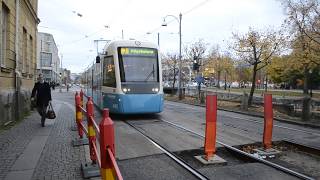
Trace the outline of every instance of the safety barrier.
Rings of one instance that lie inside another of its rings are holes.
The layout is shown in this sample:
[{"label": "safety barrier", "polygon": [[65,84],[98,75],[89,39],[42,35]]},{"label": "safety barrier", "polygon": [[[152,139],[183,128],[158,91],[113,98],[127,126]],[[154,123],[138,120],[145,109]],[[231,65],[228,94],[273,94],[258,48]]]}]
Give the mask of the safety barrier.
[{"label": "safety barrier", "polygon": [[[94,105],[91,97],[88,97],[88,100],[86,104],[86,109],[83,108],[83,93],[81,89],[80,94],[77,91],[75,95],[76,117],[76,121],[79,137],[80,139],[84,139],[83,134],[85,133],[89,140],[90,157],[92,164],[98,164],[100,171],[101,178],[104,180],[111,180],[116,179],[121,180],[123,179],[115,159],[114,131],[113,122],[109,116],[109,110],[104,108],[103,113],[103,117],[101,121],[98,126],[94,119]],[[85,113],[87,117],[87,129],[83,123],[83,113]],[[98,155],[98,151],[96,141],[97,136],[99,141],[100,147],[100,158]],[[95,135],[98,134],[98,136]]]},{"label": "safety barrier", "polygon": [[215,155],[216,151],[216,132],[217,112],[217,95],[207,95],[206,98],[206,122],[205,139],[205,143],[204,147],[205,151],[205,159],[208,160]]},{"label": "safety barrier", "polygon": [[[205,158],[207,161],[213,157],[214,155],[215,157],[216,149],[216,133],[217,111],[217,95],[207,95],[206,98],[206,118],[205,139],[204,149],[205,153]],[[268,93],[264,94],[264,125],[263,140],[263,144],[264,150],[271,150],[276,151],[272,149],[272,141],[273,119],[273,113],[272,94],[266,94]]]},{"label": "safety barrier", "polygon": [[264,126],[263,141],[264,149],[266,150],[271,148],[272,146],[272,138],[273,120],[273,113],[272,98],[272,94],[264,94]]}]

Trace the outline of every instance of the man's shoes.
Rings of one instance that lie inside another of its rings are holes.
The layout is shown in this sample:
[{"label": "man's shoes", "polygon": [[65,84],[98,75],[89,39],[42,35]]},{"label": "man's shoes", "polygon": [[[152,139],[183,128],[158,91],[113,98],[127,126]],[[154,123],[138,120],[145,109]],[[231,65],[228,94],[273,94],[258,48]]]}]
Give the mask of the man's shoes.
[{"label": "man's shoes", "polygon": [[45,125],[45,118],[41,118],[41,126],[44,127]]}]

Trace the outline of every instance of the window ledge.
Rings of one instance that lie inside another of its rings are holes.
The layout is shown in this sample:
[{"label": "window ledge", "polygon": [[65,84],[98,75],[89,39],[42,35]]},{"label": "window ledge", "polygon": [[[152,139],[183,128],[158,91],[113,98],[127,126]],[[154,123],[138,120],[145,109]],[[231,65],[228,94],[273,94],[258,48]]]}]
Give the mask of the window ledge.
[{"label": "window ledge", "polygon": [[22,72],[22,76],[25,77],[29,76],[28,75],[28,73],[24,72]]},{"label": "window ledge", "polygon": [[13,69],[2,66],[1,67],[1,72],[10,73],[11,73]]}]

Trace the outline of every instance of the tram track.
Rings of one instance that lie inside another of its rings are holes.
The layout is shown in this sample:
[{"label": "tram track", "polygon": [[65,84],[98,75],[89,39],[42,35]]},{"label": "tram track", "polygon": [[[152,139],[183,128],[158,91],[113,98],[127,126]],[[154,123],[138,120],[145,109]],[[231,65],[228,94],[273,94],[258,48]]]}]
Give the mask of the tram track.
[{"label": "tram track", "polygon": [[189,165],[182,159],[177,156],[169,150],[162,146],[153,139],[147,135],[134,125],[131,123],[127,121],[122,121],[124,122],[131,127],[137,131],[144,137],[163,152],[169,157],[185,169],[193,175],[199,179],[204,180],[208,180],[209,178],[204,175]]},{"label": "tram track", "polygon": [[[314,180],[314,178],[308,176],[290,169],[280,165],[266,160],[248,153],[240,150],[236,148],[226,144],[220,141],[215,141],[219,144],[227,149],[231,151],[247,157],[256,161],[272,167],[278,170],[280,170],[286,173],[302,179],[309,180]],[[161,118],[157,120],[160,120],[178,129],[189,132],[190,133],[201,138],[206,138],[201,134],[200,134],[182,126],[166,120],[165,120]]]},{"label": "tram track", "polygon": [[[311,180],[315,179],[314,178],[296,171],[288,168],[276,163],[266,160],[243,151],[224,143],[220,141],[217,141],[218,145],[219,144],[226,149],[235,154],[239,154],[241,157],[245,157],[256,162],[261,163],[290,175],[301,179]],[[153,144],[163,151],[165,154],[174,160],[190,172],[190,170],[196,172],[194,175],[196,177],[200,179],[209,179],[209,178],[202,174],[194,168],[189,165],[183,160],[176,155],[176,153],[172,152],[166,148],[165,148],[157,142],[149,135],[147,135],[147,131],[144,131],[141,127],[142,123],[135,124],[136,121],[132,122],[133,121],[126,119],[128,120],[124,120],[124,122],[137,131],[150,141]],[[153,120],[157,120],[159,122],[163,122],[176,129],[184,131],[194,135],[202,139],[204,138],[204,135],[200,134],[182,126],[178,124],[171,122],[160,117],[157,117]],[[196,174],[199,174],[203,175],[198,177]],[[177,162],[175,159],[176,157],[178,160]],[[185,165],[180,164],[181,162]]]}]

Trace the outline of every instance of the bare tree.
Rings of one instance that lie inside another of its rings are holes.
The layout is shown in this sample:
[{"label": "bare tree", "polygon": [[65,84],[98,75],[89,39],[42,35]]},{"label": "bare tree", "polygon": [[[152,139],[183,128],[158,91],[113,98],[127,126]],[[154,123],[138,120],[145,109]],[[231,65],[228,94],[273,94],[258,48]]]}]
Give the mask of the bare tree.
[{"label": "bare tree", "polygon": [[209,44],[205,43],[202,39],[197,40],[199,41],[193,43],[189,46],[185,46],[184,49],[186,57],[187,61],[188,60],[190,66],[193,62],[193,60],[195,57],[201,61],[202,62],[199,62],[202,67],[204,62],[203,60],[207,49],[207,45]]},{"label": "bare tree", "polygon": [[320,34],[320,6],[318,0],[281,0],[285,8],[287,16],[285,23],[286,27],[290,33],[292,38],[291,47],[293,51],[291,56],[297,60],[295,66],[300,66],[303,72],[303,89],[304,97],[303,101],[302,118],[304,120],[310,120],[310,104],[311,100],[308,94],[309,90],[309,75],[310,70],[314,68],[314,66],[320,64],[319,56]]},{"label": "bare tree", "polygon": [[268,65],[269,61],[279,48],[279,39],[276,32],[269,30],[264,32],[260,32],[250,28],[246,34],[242,35],[237,33],[233,33],[233,37],[234,41],[232,48],[240,58],[240,59],[244,61],[252,66],[252,84],[248,101],[248,105],[251,105],[256,84],[256,80],[257,72],[263,68]]},{"label": "bare tree", "polygon": [[178,55],[174,54],[168,54],[165,56],[163,56],[162,61],[162,66],[169,81],[172,82],[172,93],[175,86],[175,84],[177,80],[178,70],[178,62],[179,60]]},{"label": "bare tree", "polygon": [[318,44],[320,44],[320,4],[318,0],[281,0],[281,1],[285,8],[287,16],[288,16],[286,20],[286,24],[291,26],[291,31],[293,34],[297,34],[297,31],[300,35],[298,36],[304,35],[307,37],[306,38],[311,40]]},{"label": "bare tree", "polygon": [[212,47],[209,53],[207,65],[207,67],[212,67],[214,70],[216,74],[217,83],[217,87],[220,88],[220,84],[221,76],[224,72],[225,90],[226,88],[226,80],[227,76],[230,76],[231,77],[234,70],[234,64],[230,54],[227,52],[225,52],[223,53],[219,46],[220,45],[216,45]]}]

